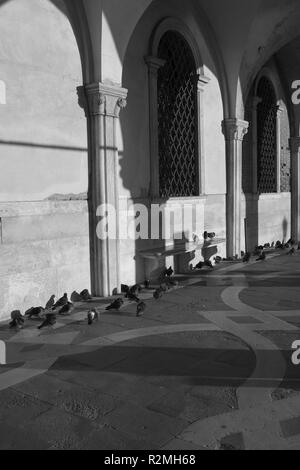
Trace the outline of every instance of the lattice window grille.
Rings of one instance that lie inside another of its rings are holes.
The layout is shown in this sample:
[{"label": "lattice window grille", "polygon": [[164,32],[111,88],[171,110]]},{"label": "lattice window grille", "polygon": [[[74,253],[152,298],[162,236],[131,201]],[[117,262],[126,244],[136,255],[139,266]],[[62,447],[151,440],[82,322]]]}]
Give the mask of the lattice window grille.
[{"label": "lattice window grille", "polygon": [[159,151],[159,172],[160,196],[165,198],[174,197],[187,197],[199,195],[199,180],[197,160],[197,99],[196,68],[192,53],[184,38],[177,32],[169,31],[162,37],[159,47],[158,56],[166,61],[165,66],[159,70],[158,79],[158,129]]},{"label": "lattice window grille", "polygon": [[281,140],[280,138],[281,144],[281,157],[280,161],[281,165],[281,171],[280,188],[281,192],[291,192],[291,158],[289,145],[290,135],[290,130],[288,112],[285,106],[281,115]]},{"label": "lattice window grille", "polygon": [[276,104],[276,96],[272,84],[267,78],[263,77],[259,82],[257,94],[262,100],[257,109],[258,148],[258,189],[259,193],[272,193],[277,192],[277,172],[276,168],[277,156],[277,112],[278,108]]}]

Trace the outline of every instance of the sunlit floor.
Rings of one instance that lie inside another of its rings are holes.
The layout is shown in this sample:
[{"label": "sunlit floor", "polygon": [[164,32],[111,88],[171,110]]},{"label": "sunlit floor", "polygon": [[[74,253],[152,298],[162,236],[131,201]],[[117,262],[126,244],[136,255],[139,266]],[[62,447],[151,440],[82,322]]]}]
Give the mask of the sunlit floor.
[{"label": "sunlit floor", "polygon": [[293,257],[282,254],[268,257],[267,262],[244,264],[222,264],[212,271],[201,271],[196,275],[179,277],[179,287],[170,291],[159,301],[154,301],[151,291],[144,290],[141,296],[147,304],[145,315],[136,318],[136,304],[126,304],[120,312],[105,312],[104,307],[107,301],[99,300],[92,303],[101,309],[100,321],[89,327],[85,318],[90,304],[78,304],[72,316],[59,318],[56,327],[39,332],[36,321],[27,321],[24,331],[10,331],[6,324],[0,327],[0,339],[6,341],[8,365],[0,366],[0,449],[101,449],[105,450],[168,449],[300,449],[300,367],[292,364],[292,343],[300,338],[300,253]]}]

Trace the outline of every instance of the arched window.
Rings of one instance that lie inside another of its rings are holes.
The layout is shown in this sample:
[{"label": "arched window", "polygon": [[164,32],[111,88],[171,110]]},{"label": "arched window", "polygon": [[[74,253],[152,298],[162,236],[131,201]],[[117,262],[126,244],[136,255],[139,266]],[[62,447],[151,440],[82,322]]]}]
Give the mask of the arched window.
[{"label": "arched window", "polygon": [[258,83],[257,91],[257,95],[261,100],[257,108],[257,170],[258,178],[257,180],[259,193],[274,193],[278,191],[277,184],[277,110],[278,110],[275,92],[274,88],[270,80],[263,76]]},{"label": "arched window", "polygon": [[172,197],[190,197],[199,195],[199,179],[197,141],[197,78],[195,61],[191,50],[187,42],[178,32],[169,31],[161,37],[158,49],[158,57],[166,63],[159,69],[157,82],[158,116],[159,187],[160,196],[165,198]]}]

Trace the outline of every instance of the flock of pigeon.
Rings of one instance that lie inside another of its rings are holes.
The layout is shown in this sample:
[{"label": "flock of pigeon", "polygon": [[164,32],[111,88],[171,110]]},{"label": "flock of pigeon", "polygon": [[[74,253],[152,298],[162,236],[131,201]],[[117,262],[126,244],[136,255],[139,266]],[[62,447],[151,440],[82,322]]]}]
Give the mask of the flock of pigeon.
[{"label": "flock of pigeon", "polygon": [[[138,317],[142,316],[145,311],[147,307],[145,302],[140,300],[138,296],[142,291],[143,287],[139,284],[137,284],[131,287],[127,285],[121,284],[121,291],[125,298],[130,302],[135,302],[137,305],[136,316]],[[178,286],[178,282],[173,279],[172,277],[174,273],[173,269],[171,268],[164,270],[159,279],[160,283],[160,287],[156,288],[153,294],[153,299],[158,300],[162,298],[163,294],[173,287]],[[111,303],[106,309],[107,311],[112,310],[120,310],[124,303],[124,299],[120,297]],[[144,288],[149,290],[150,286],[150,281],[146,280],[144,283]]]},{"label": "flock of pigeon", "polygon": [[[74,309],[74,304],[69,301],[67,292],[55,303],[55,295],[52,295],[44,307],[41,306],[37,307],[32,307],[26,311],[24,317],[19,310],[16,310],[11,313],[11,321],[8,327],[22,329],[24,326],[25,320],[34,318],[43,320],[38,329],[42,329],[49,326],[55,326],[57,315],[70,315]],[[80,294],[74,291],[70,299],[74,302],[85,301],[91,301],[92,297],[87,289],[84,289]],[[88,318],[92,314],[92,310],[88,314]]]},{"label": "flock of pigeon", "polygon": [[[286,243],[278,241],[276,242],[268,243],[264,245],[256,246],[254,251],[253,256],[258,256],[256,259],[257,262],[261,261],[265,261],[267,258],[266,250],[288,250],[287,255],[295,255],[297,249],[299,252],[300,248],[300,243],[295,242],[293,239],[289,239]],[[244,263],[250,262],[252,254],[250,252],[244,253],[242,251],[242,259]]]},{"label": "flock of pigeon", "polygon": [[[86,288],[80,294],[73,292],[70,303],[67,293],[55,303],[55,295],[51,296],[45,307],[33,307],[26,311],[24,317],[19,310],[11,312],[11,321],[8,327],[22,329],[25,323],[25,319],[37,318],[43,320],[37,329],[42,329],[56,324],[57,315],[70,315],[74,309],[74,302],[90,302],[93,298]],[[241,256],[243,263],[249,263],[252,256],[257,256],[256,261],[265,261],[267,258],[266,251],[271,249],[282,250],[288,250],[287,255],[295,255],[296,249],[300,252],[300,244],[291,239],[286,243],[278,241],[255,247],[254,253],[246,252],[242,252]],[[137,304],[136,317],[142,316],[147,307],[145,302],[138,297],[143,288],[139,283],[131,287],[122,284],[121,289],[123,296],[116,299],[106,308],[106,311],[114,310],[119,311],[124,303],[124,297],[130,302],[134,302]],[[160,286],[154,290],[153,297],[156,300],[160,300],[165,293],[172,288],[178,286],[178,282],[172,278],[174,272],[171,267],[163,272],[160,277]],[[99,312],[95,308],[88,311],[87,318],[88,324],[90,325],[99,320]],[[194,270],[200,270],[205,266],[213,269],[212,261],[208,260],[199,263],[195,266]],[[214,260],[216,264],[226,261],[232,261],[239,260],[237,256],[234,258],[227,258],[215,257]],[[146,280],[143,285],[145,289],[150,289],[150,281]]]},{"label": "flock of pigeon", "polygon": [[[55,295],[52,295],[44,307],[33,307],[26,311],[24,317],[19,310],[12,311],[9,327],[20,329],[24,328],[25,320],[34,318],[43,320],[38,327],[40,330],[46,327],[53,327],[56,323],[58,315],[62,316],[71,314],[74,309],[74,302],[90,302],[92,297],[88,290],[86,289],[79,294],[73,291],[70,303],[67,292],[55,303]],[[119,297],[106,307],[106,311],[114,310],[119,311],[124,303],[124,297],[130,302],[134,302],[137,304],[136,317],[142,316],[146,309],[146,303],[140,300],[138,296],[142,291],[143,287],[138,283],[132,287],[125,285],[120,286],[123,297]],[[164,293],[173,287],[177,286],[179,283],[172,278],[174,272],[171,267],[163,272],[160,277],[160,286],[154,292],[152,297],[156,300],[161,299]],[[94,308],[87,312],[87,319],[89,326],[99,319],[99,312]],[[145,280],[144,285],[144,289],[150,289],[150,281]]]},{"label": "flock of pigeon", "polygon": [[[286,242],[287,243],[278,241],[277,242],[267,243],[264,245],[256,246],[253,253],[249,252],[241,252],[241,260],[245,263],[249,263],[252,257],[252,256],[257,257],[256,260],[258,262],[267,260],[267,250],[288,250],[287,255],[295,255],[296,251],[300,251],[300,242],[298,243],[291,239]],[[214,257],[215,265],[219,264],[222,262],[230,261],[231,262],[240,260],[237,254],[235,257],[221,258],[220,256]],[[205,266],[213,269],[214,267],[211,261],[207,260],[208,261],[201,261],[195,266],[194,270],[202,270]]]}]

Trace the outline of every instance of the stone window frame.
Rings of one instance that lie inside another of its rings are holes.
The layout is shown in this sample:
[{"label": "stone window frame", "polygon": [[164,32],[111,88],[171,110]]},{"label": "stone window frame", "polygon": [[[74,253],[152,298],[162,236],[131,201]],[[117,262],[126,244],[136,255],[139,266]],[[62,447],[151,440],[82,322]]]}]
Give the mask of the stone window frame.
[{"label": "stone window frame", "polygon": [[275,93],[277,109],[276,128],[276,179],[276,192],[270,193],[260,193],[259,195],[262,197],[281,193],[281,115],[284,109],[282,105],[283,101],[279,98],[280,94],[280,84],[278,83],[278,79],[270,68],[264,67],[256,78],[254,85],[254,95],[252,99],[252,122],[253,144],[253,193],[258,195],[258,153],[257,118],[257,109],[261,99],[257,94],[258,87],[261,79],[264,78],[268,79],[272,85]]},{"label": "stone window frame", "polygon": [[189,46],[193,55],[196,67],[196,75],[198,76],[197,87],[197,121],[198,119],[196,140],[198,159],[199,195],[188,197],[171,197],[170,200],[181,200],[185,199],[189,200],[205,196],[205,171],[204,138],[204,90],[210,79],[205,76],[203,62],[199,48],[195,39],[192,33],[184,22],[176,18],[168,17],[160,22],[153,32],[150,44],[149,55],[145,56],[145,62],[148,68],[149,106],[150,157],[150,196],[152,200],[160,200],[159,175],[159,154],[158,131],[158,107],[157,86],[158,70],[164,65],[164,61],[158,57],[158,50],[160,42],[165,33],[172,31],[179,33],[185,40]]}]

